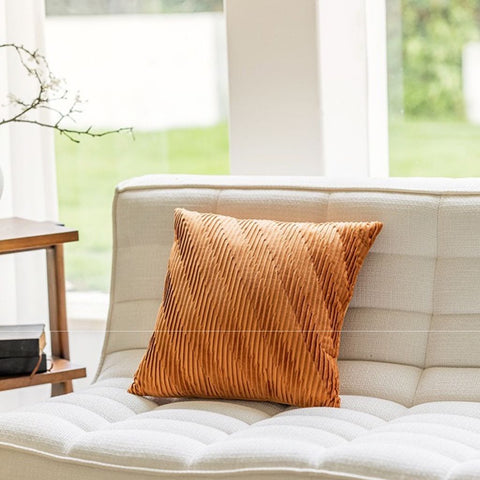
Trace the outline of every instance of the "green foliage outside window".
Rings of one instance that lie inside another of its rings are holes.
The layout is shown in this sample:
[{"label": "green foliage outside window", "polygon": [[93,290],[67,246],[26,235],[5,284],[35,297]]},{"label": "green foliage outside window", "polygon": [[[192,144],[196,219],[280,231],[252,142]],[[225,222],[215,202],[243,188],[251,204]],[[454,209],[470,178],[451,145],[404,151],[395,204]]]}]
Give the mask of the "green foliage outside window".
[{"label": "green foliage outside window", "polygon": [[175,13],[187,13],[211,11],[222,11],[223,7],[223,0],[80,0],[46,0],[46,11],[47,15],[80,15],[133,14],[152,14]]},{"label": "green foliage outside window", "polygon": [[480,40],[480,0],[403,0],[401,6],[402,15],[403,105],[405,115],[409,117],[424,118],[464,118],[464,105],[462,87],[462,49],[467,42]]}]

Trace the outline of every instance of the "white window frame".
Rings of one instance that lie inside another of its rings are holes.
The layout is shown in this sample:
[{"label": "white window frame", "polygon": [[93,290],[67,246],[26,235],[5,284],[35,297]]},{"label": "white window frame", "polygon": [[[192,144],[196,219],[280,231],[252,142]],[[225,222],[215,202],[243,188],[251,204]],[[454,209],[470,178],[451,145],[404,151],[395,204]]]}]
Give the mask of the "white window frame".
[{"label": "white window frame", "polygon": [[388,121],[385,0],[225,0],[229,75],[230,127],[230,158],[232,174],[267,174],[346,176],[353,177],[388,177]]}]

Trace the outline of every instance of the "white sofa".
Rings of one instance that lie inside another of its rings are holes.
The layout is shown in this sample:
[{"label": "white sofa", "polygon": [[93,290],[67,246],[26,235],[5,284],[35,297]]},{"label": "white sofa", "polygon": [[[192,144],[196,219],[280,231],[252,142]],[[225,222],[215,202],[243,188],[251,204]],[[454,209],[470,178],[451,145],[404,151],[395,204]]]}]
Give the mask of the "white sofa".
[{"label": "white sofa", "polygon": [[[118,187],[114,203],[114,242],[111,305],[103,353],[96,379],[89,388],[0,416],[0,480],[150,479],[189,480],[265,479],[428,479],[463,480],[480,479],[480,181],[459,180],[427,180],[395,179],[354,182],[315,178],[149,176],[125,182]],[[339,364],[342,408],[295,408],[260,402],[187,399],[154,401],[125,393],[155,324],[172,237],[172,212],[178,206],[242,217],[321,222],[331,220],[382,220],[385,226],[364,263],[344,326]]]}]

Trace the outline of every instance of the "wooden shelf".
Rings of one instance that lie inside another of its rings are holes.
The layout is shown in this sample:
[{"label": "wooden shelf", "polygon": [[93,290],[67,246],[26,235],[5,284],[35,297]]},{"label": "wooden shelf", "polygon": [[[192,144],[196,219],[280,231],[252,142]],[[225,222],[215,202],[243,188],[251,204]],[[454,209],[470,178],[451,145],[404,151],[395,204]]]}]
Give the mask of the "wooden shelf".
[{"label": "wooden shelf", "polygon": [[49,311],[50,341],[52,355],[55,360],[52,371],[32,376],[0,377],[0,391],[42,384],[52,384],[52,396],[73,392],[72,380],[85,377],[86,369],[70,363],[67,317],[66,312],[65,281],[63,251],[63,243],[78,241],[78,231],[64,227],[53,222],[40,222],[22,218],[13,217],[0,219],[0,255],[27,251],[45,249],[46,258]]},{"label": "wooden shelf", "polygon": [[68,360],[60,358],[53,358],[53,367],[51,371],[34,375],[31,379],[29,375],[21,376],[0,377],[0,391],[44,384],[52,384],[61,383],[75,379],[86,377],[86,369],[83,367],[77,366],[73,364]]},{"label": "wooden shelf", "polygon": [[50,246],[78,240],[78,231],[61,226],[51,222],[41,222],[20,218],[8,218],[0,219],[0,254],[20,252],[23,251],[48,248]]}]

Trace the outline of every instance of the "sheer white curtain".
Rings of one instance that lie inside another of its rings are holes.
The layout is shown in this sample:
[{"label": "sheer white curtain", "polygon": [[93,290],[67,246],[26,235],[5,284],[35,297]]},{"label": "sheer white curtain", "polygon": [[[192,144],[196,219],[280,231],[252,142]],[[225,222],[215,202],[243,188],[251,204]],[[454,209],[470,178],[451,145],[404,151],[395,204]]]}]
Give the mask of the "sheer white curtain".
[{"label": "sheer white curtain", "polygon": [[[0,165],[4,178],[4,191],[0,201],[0,217],[18,216],[38,220],[56,220],[58,216],[53,136],[52,132],[34,125],[18,124],[8,124],[0,127]],[[0,256],[0,323],[47,323],[48,312],[45,265],[45,253],[40,251],[4,256]],[[44,2],[40,0],[0,0],[0,43],[16,43],[33,50],[38,49],[44,54],[44,21],[45,11]],[[23,99],[30,98],[34,87],[14,53],[0,49],[0,100],[2,118],[5,112],[6,95],[11,91]],[[4,410],[48,394],[48,387],[35,387],[0,394],[0,410]]]}]

